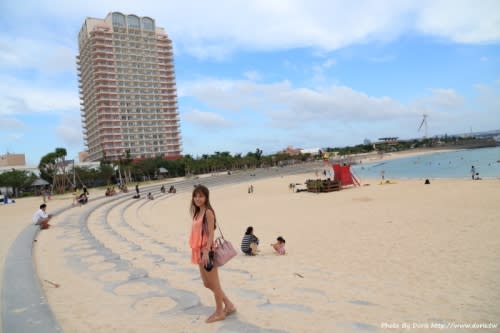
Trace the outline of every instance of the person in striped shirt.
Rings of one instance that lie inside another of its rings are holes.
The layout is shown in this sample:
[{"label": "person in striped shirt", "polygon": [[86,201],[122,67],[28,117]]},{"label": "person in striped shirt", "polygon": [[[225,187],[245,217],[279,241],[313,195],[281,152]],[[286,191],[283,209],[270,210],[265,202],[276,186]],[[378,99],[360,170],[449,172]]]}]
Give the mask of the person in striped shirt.
[{"label": "person in striped shirt", "polygon": [[258,252],[258,248],[259,240],[253,233],[253,227],[249,226],[246,231],[243,237],[241,244],[241,251],[247,255],[256,255]]}]

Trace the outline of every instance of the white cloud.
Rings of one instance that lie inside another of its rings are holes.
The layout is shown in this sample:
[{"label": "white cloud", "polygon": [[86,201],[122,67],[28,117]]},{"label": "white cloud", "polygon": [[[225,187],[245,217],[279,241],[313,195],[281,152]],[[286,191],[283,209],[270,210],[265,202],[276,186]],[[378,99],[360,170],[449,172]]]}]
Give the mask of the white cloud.
[{"label": "white cloud", "polygon": [[453,89],[434,88],[429,90],[433,93],[429,98],[423,100],[425,103],[432,106],[436,108],[458,108],[464,105],[465,101],[463,97],[461,96]]},{"label": "white cloud", "polygon": [[492,86],[483,84],[476,84],[475,87],[477,91],[478,95],[477,99],[480,106],[482,110],[494,115],[496,119],[500,118],[500,87],[496,86]]},{"label": "white cloud", "polygon": [[266,114],[270,117],[270,121],[274,126],[281,127],[300,126],[303,122],[319,120],[326,121],[364,122],[385,119],[389,117],[400,117],[411,111],[396,101],[388,97],[374,97],[345,86],[333,86],[327,89],[319,90],[304,88],[295,88],[287,81],[268,84],[259,84],[254,82],[241,80],[227,80],[208,79],[187,85],[186,93],[195,97],[209,106],[222,110],[236,112],[248,109]]},{"label": "white cloud", "polygon": [[336,60],[333,58],[329,58],[331,59],[328,59],[322,63],[322,67],[327,69],[330,68],[336,64]]},{"label": "white cloud", "polygon": [[9,35],[4,35],[0,34],[0,68],[11,69],[15,68],[20,69],[33,69],[42,74],[50,75],[68,72],[72,72],[76,73],[76,50],[66,45],[63,45],[60,40],[52,40],[37,38],[16,37]]},{"label": "white cloud", "polygon": [[56,128],[56,133],[59,139],[60,139],[67,145],[71,147],[79,147],[83,146],[83,139],[81,127],[81,121],[78,116],[73,114],[74,115],[66,115],[61,118],[60,122]]},{"label": "white cloud", "polygon": [[422,6],[417,10],[416,29],[420,32],[445,38],[454,42],[465,43],[481,43],[496,42],[500,41],[500,22],[498,13],[500,12],[500,2],[493,0],[483,0],[479,1],[463,0],[455,0],[451,1],[443,0],[421,1]]},{"label": "white cloud", "polygon": [[21,121],[15,118],[11,117],[0,117],[0,129],[3,131],[13,131],[22,130],[26,128],[26,125]]},{"label": "white cloud", "polygon": [[209,128],[219,128],[230,127],[231,123],[219,114],[211,112],[205,112],[197,110],[192,110],[187,112],[183,115],[183,119],[188,122],[192,123],[198,126]]},{"label": "white cloud", "polygon": [[63,88],[51,87],[45,82],[34,82],[26,80],[20,80],[10,76],[0,76],[0,115],[18,114],[32,112],[59,112],[71,109],[79,109],[79,99],[76,87],[67,87]]},{"label": "white cloud", "polygon": [[[207,2],[191,1],[169,2],[122,0],[119,5],[121,12],[152,16],[173,38],[178,51],[188,53],[201,58],[223,59],[236,50],[278,50],[309,47],[317,50],[332,51],[346,46],[373,41],[387,42],[407,33],[417,32],[461,43],[500,42],[500,21],[497,14],[500,10],[500,2],[493,0],[425,0],[416,2],[392,0],[382,2],[370,0],[353,2],[345,0],[329,1],[284,0],[268,1],[237,1],[223,0]],[[117,9],[115,0],[76,2],[69,6],[63,0],[54,0],[49,7],[43,2],[26,0],[20,3],[11,3],[3,18],[30,23],[17,27],[37,37],[36,27],[57,23],[57,27],[71,31],[72,36],[67,35],[64,40],[72,38],[76,44],[76,35],[86,16],[103,17],[110,11]],[[16,47],[14,58],[23,50]]]},{"label": "white cloud", "polygon": [[264,126],[271,126],[274,131],[287,130],[289,137],[312,130],[329,129],[324,135],[325,139],[334,136],[339,137],[342,133],[351,138],[356,132],[359,137],[375,137],[379,135],[391,135],[403,137],[418,137],[417,129],[423,113],[429,116],[429,134],[434,135],[467,128],[469,123],[475,123],[474,128],[488,129],[500,127],[500,92],[497,86],[477,85],[478,97],[467,100],[453,89],[447,88],[433,88],[428,90],[427,94],[407,103],[402,103],[390,97],[382,96],[373,96],[346,86],[334,85],[327,88],[296,88],[288,81],[272,83],[258,83],[241,80],[221,80],[208,78],[201,81],[186,84],[186,95],[191,96],[209,108],[228,112],[257,112],[265,122]]},{"label": "white cloud", "polygon": [[243,73],[243,76],[247,79],[251,81],[256,81],[260,80],[262,76],[261,75],[260,73],[254,70],[250,70],[252,71],[247,71]]}]

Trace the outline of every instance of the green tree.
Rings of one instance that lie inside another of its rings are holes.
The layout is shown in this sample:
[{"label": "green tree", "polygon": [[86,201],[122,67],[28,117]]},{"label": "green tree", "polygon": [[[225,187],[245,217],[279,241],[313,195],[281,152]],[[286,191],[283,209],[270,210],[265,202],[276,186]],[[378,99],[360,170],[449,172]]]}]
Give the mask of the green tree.
[{"label": "green tree", "polygon": [[19,170],[13,169],[10,171],[4,172],[0,174],[0,186],[7,187],[11,187],[13,190],[13,194],[16,198],[18,196],[21,189],[30,187],[32,183],[36,178],[36,176],[34,173],[23,170]]},{"label": "green tree", "polygon": [[67,186],[69,183],[68,178],[66,172],[66,160],[67,152],[65,148],[56,148],[54,152],[51,152],[43,156],[41,159],[38,167],[40,171],[40,176],[44,179],[52,184],[54,189],[57,193],[61,193],[65,191]]},{"label": "green tree", "polygon": [[112,179],[114,175],[114,170],[111,164],[105,164],[100,166],[100,178],[107,184],[105,185],[109,185],[112,183]]}]

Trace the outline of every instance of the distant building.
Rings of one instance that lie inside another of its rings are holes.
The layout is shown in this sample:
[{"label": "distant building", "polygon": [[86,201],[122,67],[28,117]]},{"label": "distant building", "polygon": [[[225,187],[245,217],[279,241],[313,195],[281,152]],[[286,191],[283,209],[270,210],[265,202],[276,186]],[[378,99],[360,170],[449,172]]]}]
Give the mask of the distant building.
[{"label": "distant building", "polygon": [[87,151],[81,151],[83,152],[79,152],[78,157],[79,155],[79,161],[80,163],[87,162],[89,155]]},{"label": "distant building", "polygon": [[378,138],[379,142],[374,143],[377,144],[381,144],[383,143],[389,145],[397,145],[399,143],[398,138],[399,137],[385,137],[381,138]]},{"label": "distant building", "polygon": [[26,165],[25,154],[12,154],[8,153],[4,155],[0,155],[0,167],[7,167],[24,166]]},{"label": "distant building", "polygon": [[288,147],[281,151],[280,153],[286,154],[291,156],[295,156],[300,155],[301,151],[301,148],[295,148],[292,146],[288,146]]},{"label": "distant building", "polygon": [[321,149],[319,148],[309,148],[307,149],[300,149],[300,153],[302,154],[306,154],[317,155],[320,153]]},{"label": "distant building", "polygon": [[161,157],[174,159],[181,156],[181,140],[172,46],[172,42],[162,28],[158,27],[152,18],[113,12],[107,15],[105,19],[86,18],[78,36],[79,54],[77,58],[83,130],[89,161],[97,161],[103,158],[116,160],[129,149],[131,158],[142,158]]}]

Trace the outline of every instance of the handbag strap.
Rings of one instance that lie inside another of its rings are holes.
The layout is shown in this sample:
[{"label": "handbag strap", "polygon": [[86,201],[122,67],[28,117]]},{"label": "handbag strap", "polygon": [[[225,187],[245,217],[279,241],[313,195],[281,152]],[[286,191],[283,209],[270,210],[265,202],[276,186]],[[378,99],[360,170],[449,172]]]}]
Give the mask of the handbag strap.
[{"label": "handbag strap", "polygon": [[[206,209],[203,215],[202,224],[202,238],[203,240],[204,228],[205,227],[203,227],[205,224],[208,230],[208,224],[206,218]],[[220,234],[220,238],[225,239],[223,235],[222,231],[220,227],[220,223],[217,222],[216,224],[216,228],[217,228]]]},{"label": "handbag strap", "polygon": [[217,227],[222,239],[224,239],[224,237],[220,227],[220,225],[221,224],[217,223]]}]

